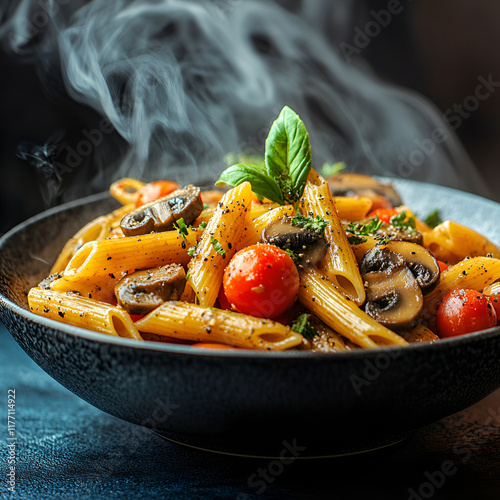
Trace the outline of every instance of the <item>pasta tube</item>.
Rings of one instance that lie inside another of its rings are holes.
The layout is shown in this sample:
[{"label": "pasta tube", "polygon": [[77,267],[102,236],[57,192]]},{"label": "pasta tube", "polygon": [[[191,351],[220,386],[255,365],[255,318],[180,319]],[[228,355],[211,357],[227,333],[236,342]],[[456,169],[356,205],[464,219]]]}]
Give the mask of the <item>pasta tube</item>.
[{"label": "pasta tube", "polygon": [[88,242],[102,239],[108,237],[112,229],[118,225],[122,217],[132,209],[133,205],[130,204],[122,207],[106,215],[97,218],[87,224],[81,229],[71,238],[67,241],[51,269],[50,274],[57,274],[64,270],[71,259],[81,246]]},{"label": "pasta tube", "polygon": [[318,269],[335,285],[342,289],[357,305],[361,305],[366,298],[365,290],[355,257],[344,230],[338,216],[334,201],[328,184],[320,175],[312,171],[306,183],[301,201],[303,214],[319,216],[326,220],[331,221],[325,229],[325,238],[328,245],[327,254],[318,265]]},{"label": "pasta tube", "polygon": [[337,211],[339,219],[350,221],[357,221],[365,218],[371,210],[373,203],[370,198],[360,197],[339,196],[333,198]]},{"label": "pasta tube", "polygon": [[171,301],[163,304],[143,318],[135,323],[139,331],[145,332],[198,342],[216,342],[244,348],[266,350],[284,350],[301,344],[303,339],[302,335],[277,322],[245,315],[240,313],[205,307],[178,301]]},{"label": "pasta tube", "polygon": [[80,327],[115,336],[126,337],[142,341],[142,338],[130,317],[124,310],[114,306],[70,293],[63,293],[51,290],[46,290],[39,288],[32,288],[28,295],[28,302],[31,311],[50,319]]},{"label": "pasta tube", "polygon": [[176,231],[172,231],[120,238],[107,239],[86,243],[71,259],[63,273],[63,278],[69,281],[84,281],[95,276],[107,276],[112,279],[119,278],[121,273],[132,272],[136,270],[156,267],[170,263],[188,264],[190,258],[186,249],[196,244],[200,230],[191,229],[184,238]]},{"label": "pasta tube", "polygon": [[257,243],[260,241],[263,230],[272,222],[277,220],[287,215],[290,216],[293,214],[293,207],[289,206],[281,206],[270,210],[256,218],[248,225],[248,229],[244,234],[237,246],[237,250]]},{"label": "pasta tube", "polygon": [[229,261],[235,252],[237,244],[248,224],[248,211],[252,197],[251,184],[246,182],[226,192],[217,206],[202,235],[194,256],[188,263],[188,282],[195,292],[199,304],[203,306],[214,306],[222,281],[225,264]]},{"label": "pasta tube", "polygon": [[500,253],[497,247],[485,237],[473,230],[457,223],[450,221],[446,221],[429,231],[423,233],[424,246],[434,254],[437,259],[453,264],[458,262],[466,257],[485,256],[489,254],[496,258],[500,258]]},{"label": "pasta tube", "polygon": [[376,321],[358,307],[353,301],[346,298],[328,279],[313,268],[302,270],[300,278],[301,282],[298,297],[301,303],[333,329],[356,344],[364,348],[374,348],[393,345],[404,345],[408,344],[403,338]]}]

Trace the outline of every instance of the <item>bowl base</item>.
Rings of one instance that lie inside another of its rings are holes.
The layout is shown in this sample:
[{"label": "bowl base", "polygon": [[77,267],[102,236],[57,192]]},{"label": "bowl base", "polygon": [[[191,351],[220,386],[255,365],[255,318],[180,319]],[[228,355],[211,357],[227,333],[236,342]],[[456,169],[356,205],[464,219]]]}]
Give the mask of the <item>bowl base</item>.
[{"label": "bowl base", "polygon": [[172,443],[206,452],[250,458],[273,459],[280,459],[284,460],[326,458],[342,457],[379,451],[396,445],[406,440],[414,432],[409,432],[366,441],[350,445],[340,444],[332,440],[305,440],[304,438],[288,437],[260,440],[235,438],[217,435],[210,436],[204,435],[180,434],[174,432],[161,430],[152,431],[160,437]]}]

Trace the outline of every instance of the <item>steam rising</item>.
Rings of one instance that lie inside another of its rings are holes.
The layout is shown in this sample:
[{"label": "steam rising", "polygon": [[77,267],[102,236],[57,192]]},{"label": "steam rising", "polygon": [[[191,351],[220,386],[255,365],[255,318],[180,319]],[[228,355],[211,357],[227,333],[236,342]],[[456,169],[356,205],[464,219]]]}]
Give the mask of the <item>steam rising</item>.
[{"label": "steam rising", "polygon": [[[229,152],[262,153],[264,140],[271,123],[285,104],[297,111],[310,131],[314,165],[319,168],[325,162],[346,161],[351,171],[410,178],[444,184],[486,194],[486,189],[460,144],[434,108],[416,94],[379,82],[374,75],[346,63],[332,45],[296,14],[272,2],[255,0],[216,2],[173,0],[108,1],[75,2],[72,17],[53,0],[53,21],[46,29],[43,48],[59,49],[63,81],[71,98],[95,110],[108,120],[128,145],[125,154],[111,165],[100,157],[104,148],[95,148],[93,162],[103,168],[97,177],[102,185],[121,176],[135,176],[146,180],[169,177],[185,182],[206,182],[215,178],[225,165],[224,158]],[[415,154],[422,142],[430,139],[437,128],[446,131],[446,140],[440,144],[433,142],[434,151]],[[21,19],[28,15],[30,3],[25,0],[15,12],[11,12],[10,29],[21,29]],[[21,52],[22,48],[11,43],[11,50]]]}]

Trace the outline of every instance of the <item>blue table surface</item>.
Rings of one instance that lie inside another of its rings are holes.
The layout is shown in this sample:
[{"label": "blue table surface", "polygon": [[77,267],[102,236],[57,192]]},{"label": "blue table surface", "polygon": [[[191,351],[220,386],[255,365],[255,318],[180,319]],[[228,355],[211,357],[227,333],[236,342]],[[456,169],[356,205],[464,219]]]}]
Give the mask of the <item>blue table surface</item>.
[{"label": "blue table surface", "polygon": [[[422,429],[404,442],[384,450],[351,457],[294,461],[283,465],[275,460],[232,457],[199,451],[168,442],[147,430],[109,416],[78,398],[47,375],[27,356],[0,323],[0,438],[2,445],[0,456],[0,498],[39,500],[50,499],[211,499],[287,498],[296,499],[335,498],[423,499],[500,499],[500,391],[495,393],[473,407]],[[7,397],[9,388],[16,390],[15,423],[16,448],[11,455],[8,446]],[[8,490],[9,457],[15,459],[15,487],[13,493]]]}]

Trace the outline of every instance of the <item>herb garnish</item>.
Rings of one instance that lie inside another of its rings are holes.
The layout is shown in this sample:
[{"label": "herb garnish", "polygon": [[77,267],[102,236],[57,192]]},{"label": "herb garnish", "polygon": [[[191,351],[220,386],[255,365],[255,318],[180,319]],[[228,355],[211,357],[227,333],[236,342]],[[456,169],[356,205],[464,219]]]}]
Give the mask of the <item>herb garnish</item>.
[{"label": "herb garnish", "polygon": [[206,228],[207,224],[207,222],[206,221],[202,221],[199,226],[199,230],[200,229],[202,230]]},{"label": "herb garnish", "polygon": [[193,257],[197,249],[197,245],[190,247],[187,250],[187,254],[191,257]]},{"label": "herb garnish", "polygon": [[325,221],[322,217],[318,215],[314,217],[312,216],[305,216],[301,214],[295,214],[291,219],[291,225],[299,227],[306,229],[314,230],[318,235],[322,235],[326,227],[331,221]]},{"label": "herb garnish", "polygon": [[390,224],[396,227],[404,229],[410,229],[408,228],[414,229],[416,224],[414,217],[408,217],[407,221],[407,214],[406,210],[404,210],[396,215],[395,215],[390,218]]},{"label": "herb garnish", "polygon": [[216,251],[218,253],[225,259],[226,253],[219,241],[212,235],[211,238],[211,243],[213,247]]},{"label": "herb garnish", "polygon": [[321,174],[322,176],[327,177],[333,176],[338,174],[345,170],[346,168],[346,163],[342,161],[341,162],[337,162],[332,164],[324,163],[322,167]]},{"label": "herb garnish", "polygon": [[304,313],[298,316],[291,326],[291,329],[303,335],[305,338],[310,340],[318,334],[318,332],[315,327],[310,324],[309,320],[310,314]]},{"label": "herb garnish", "polygon": [[350,244],[355,245],[363,243],[367,241],[367,239],[365,236],[373,235],[380,229],[383,223],[376,215],[369,223],[363,224],[351,222],[348,227],[348,232],[353,233],[348,238]]},{"label": "herb garnish", "polygon": [[298,256],[295,252],[290,249],[285,249],[285,251],[292,259],[295,263],[297,261],[299,257]]},{"label": "herb garnish", "polygon": [[180,217],[177,221],[177,226],[174,222],[173,226],[183,238],[185,240],[188,235],[188,227],[185,223],[184,219]]},{"label": "herb garnish", "polygon": [[436,209],[430,213],[424,220],[424,223],[428,225],[430,228],[434,228],[443,222],[440,216],[439,211],[440,210]]},{"label": "herb garnish", "polygon": [[252,185],[252,189],[260,199],[265,198],[280,204],[294,204],[298,202],[301,196],[311,168],[311,150],[308,133],[303,122],[291,108],[285,106],[276,120],[272,125],[265,143],[265,166],[239,163],[228,167],[221,175],[216,184],[218,186],[226,184],[233,187],[247,181]]}]

